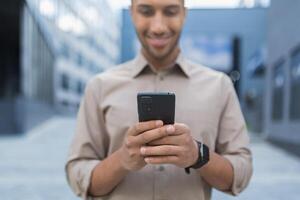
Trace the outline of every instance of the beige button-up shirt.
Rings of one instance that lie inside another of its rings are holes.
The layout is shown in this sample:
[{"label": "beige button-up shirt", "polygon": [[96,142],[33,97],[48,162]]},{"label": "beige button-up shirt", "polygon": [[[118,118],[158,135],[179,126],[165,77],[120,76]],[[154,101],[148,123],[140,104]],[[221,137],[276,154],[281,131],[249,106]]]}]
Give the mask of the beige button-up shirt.
[{"label": "beige button-up shirt", "polygon": [[79,111],[76,133],[72,142],[66,166],[67,180],[75,193],[85,199],[128,200],[205,200],[211,199],[211,188],[199,174],[192,170],[190,174],[186,174],[184,169],[171,165],[148,165],[139,171],[130,173],[123,180],[108,196],[95,198],[89,197],[87,191],[90,183],[92,171],[97,164],[121,147],[125,134],[130,127],[138,122],[137,107],[137,92],[172,92],[176,94],[176,109],[175,120],[180,123],[184,123],[190,127],[191,133],[195,139],[204,143],[212,150],[229,160],[234,170],[234,179],[231,191],[225,191],[235,195],[241,192],[247,185],[252,174],[252,161],[247,132],[243,116],[231,80],[225,75],[200,65],[189,62],[181,55],[177,58],[176,65],[164,71],[156,71],[148,65],[146,59],[140,54],[137,58],[94,77],[87,85]]}]

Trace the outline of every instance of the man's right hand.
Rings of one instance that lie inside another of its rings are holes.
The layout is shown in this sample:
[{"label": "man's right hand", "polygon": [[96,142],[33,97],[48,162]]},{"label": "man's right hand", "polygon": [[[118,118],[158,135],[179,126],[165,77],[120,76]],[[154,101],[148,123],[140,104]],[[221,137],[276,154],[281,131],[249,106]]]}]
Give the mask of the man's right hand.
[{"label": "man's right hand", "polygon": [[173,126],[163,126],[163,121],[149,121],[147,122],[142,122],[138,123],[130,128],[127,132],[122,147],[119,149],[121,165],[128,171],[137,171],[143,168],[146,164],[143,157],[140,152],[141,147],[146,145],[150,142],[164,137],[172,134],[175,130]]}]

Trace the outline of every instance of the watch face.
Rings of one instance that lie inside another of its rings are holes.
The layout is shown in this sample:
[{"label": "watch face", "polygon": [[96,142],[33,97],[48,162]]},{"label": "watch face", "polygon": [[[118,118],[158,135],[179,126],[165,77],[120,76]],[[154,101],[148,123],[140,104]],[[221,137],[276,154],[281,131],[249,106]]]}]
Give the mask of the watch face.
[{"label": "watch face", "polygon": [[188,174],[190,174],[190,168],[197,169],[201,168],[203,166],[207,163],[208,163],[209,159],[209,149],[206,145],[201,143],[201,142],[196,141],[198,146],[198,151],[199,155],[197,160],[195,164],[189,167],[185,168],[185,172]]},{"label": "watch face", "polygon": [[199,156],[197,161],[196,162],[192,167],[191,165],[191,168],[198,169],[202,167],[204,165],[209,161],[209,151],[208,147],[204,144],[203,144],[200,142],[196,141],[198,145],[199,152]]}]

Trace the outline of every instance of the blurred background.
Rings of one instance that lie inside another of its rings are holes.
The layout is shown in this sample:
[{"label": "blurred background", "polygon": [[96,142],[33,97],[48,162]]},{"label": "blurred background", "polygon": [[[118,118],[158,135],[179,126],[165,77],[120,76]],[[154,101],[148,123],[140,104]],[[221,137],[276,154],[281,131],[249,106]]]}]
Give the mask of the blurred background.
[{"label": "blurred background", "polygon": [[[67,185],[64,172],[64,165],[69,145],[74,132],[76,115],[86,83],[94,75],[125,61],[134,58],[140,48],[132,23],[128,9],[131,0],[12,0],[0,2],[0,139],[0,199],[77,199]],[[300,34],[300,0],[186,0],[189,11],[180,44],[185,55],[192,60],[228,74],[234,83],[249,130],[254,158],[254,174],[249,186],[239,197],[232,197],[214,190],[213,199],[299,199],[300,191]]]}]

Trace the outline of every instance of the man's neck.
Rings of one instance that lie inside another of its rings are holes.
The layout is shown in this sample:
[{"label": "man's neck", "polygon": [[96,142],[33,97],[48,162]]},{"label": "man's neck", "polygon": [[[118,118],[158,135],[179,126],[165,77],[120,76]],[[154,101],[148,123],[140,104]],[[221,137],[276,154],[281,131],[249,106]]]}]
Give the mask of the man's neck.
[{"label": "man's neck", "polygon": [[171,66],[175,64],[177,58],[180,52],[179,48],[176,48],[170,55],[163,59],[156,59],[150,56],[143,51],[145,50],[142,50],[142,52],[146,59],[152,67],[153,66],[157,71],[162,70]]}]

